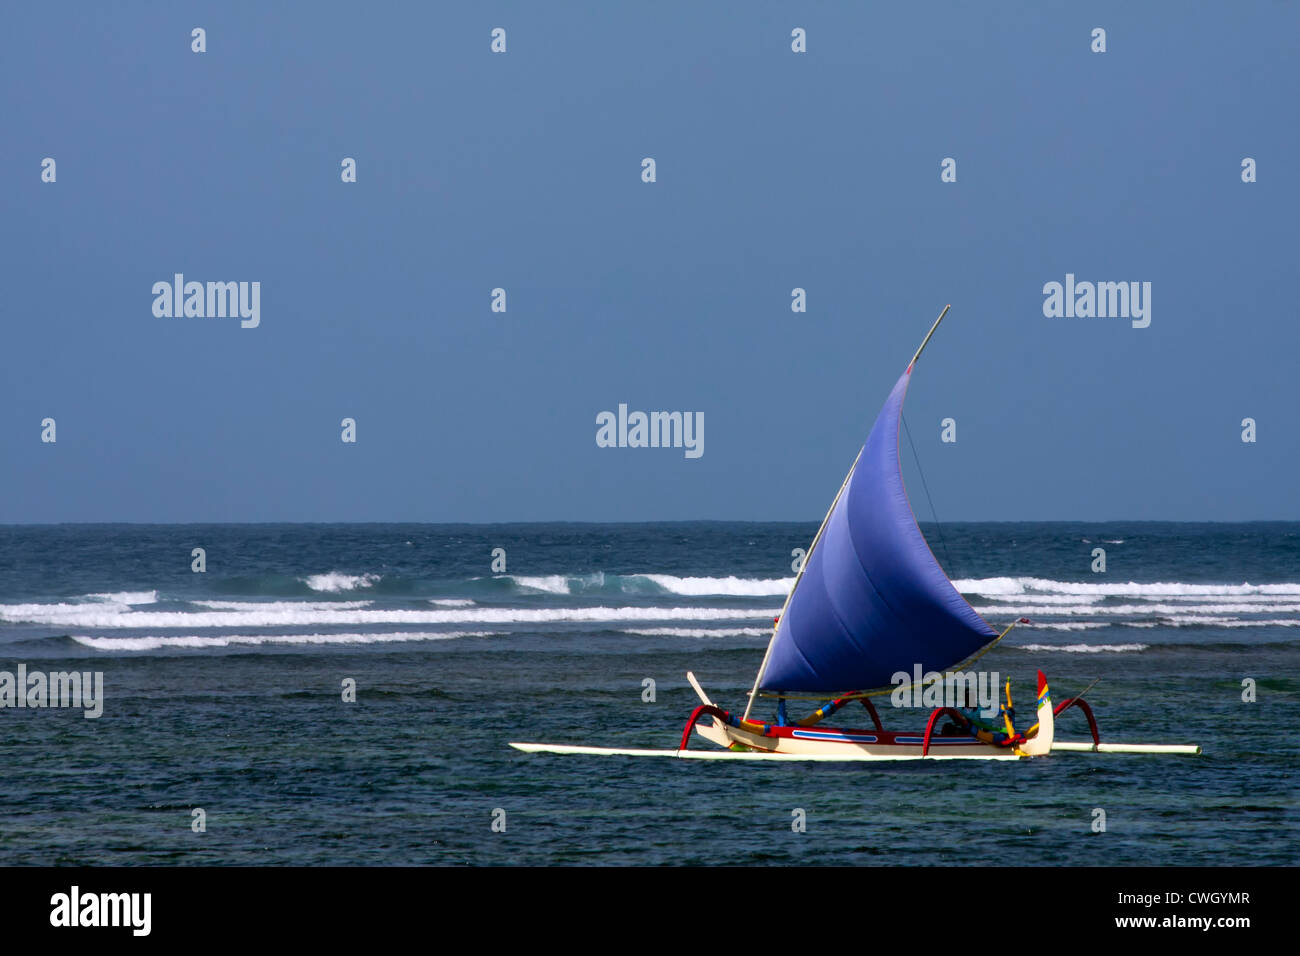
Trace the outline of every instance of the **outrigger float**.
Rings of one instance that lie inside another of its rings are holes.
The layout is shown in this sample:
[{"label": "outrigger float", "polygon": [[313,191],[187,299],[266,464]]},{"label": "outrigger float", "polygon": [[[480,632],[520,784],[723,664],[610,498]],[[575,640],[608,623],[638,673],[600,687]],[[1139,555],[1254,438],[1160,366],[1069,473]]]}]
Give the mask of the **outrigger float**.
[{"label": "outrigger float", "polygon": [[[895,690],[897,673],[960,671],[997,644],[1022,618],[999,632],[962,597],[935,558],[919,528],[903,483],[898,443],[903,403],[913,369],[950,307],[945,307],[893,388],[811,544],[775,626],[743,714],[738,717],[712,702],[692,673],[686,675],[701,702],[691,714],[676,749],[640,749],[511,742],[510,747],[527,752],[716,760],[866,761],[924,759],[1016,760],[1059,752],[1197,754],[1200,746],[1102,743],[1092,710],[1082,693],[1053,706],[1044,673],[1037,673],[1036,723],[1022,733],[1015,729],[1009,681],[1005,701],[994,720],[983,719],[974,707],[935,707],[923,731],[886,731],[871,698]],[[1092,742],[1056,741],[1054,719],[1072,708],[1084,713]],[[855,700],[861,702],[872,726],[864,728],[822,728],[821,721]],[[787,700],[828,701],[807,717],[793,722],[787,718]],[[750,718],[759,697],[776,698],[776,723],[767,724]],[[724,750],[689,750],[692,732]]]}]

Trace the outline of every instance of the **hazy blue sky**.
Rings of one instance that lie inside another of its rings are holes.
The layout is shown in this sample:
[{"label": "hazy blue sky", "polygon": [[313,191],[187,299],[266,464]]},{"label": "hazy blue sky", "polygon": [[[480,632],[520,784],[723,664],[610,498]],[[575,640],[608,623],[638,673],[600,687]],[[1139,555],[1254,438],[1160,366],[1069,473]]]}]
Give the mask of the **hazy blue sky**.
[{"label": "hazy blue sky", "polygon": [[[1297,296],[1299,15],[1295,4],[524,3],[512,4],[8,4],[0,18],[0,193],[4,279],[0,436],[0,522],[122,521],[819,519],[896,378],[945,302],[954,308],[916,371],[906,414],[942,519],[1300,519],[1300,331]],[[705,455],[689,461],[680,449],[597,448],[595,415],[623,402],[632,409],[704,412]],[[226,318],[155,318],[151,287],[181,271],[189,280],[261,282],[261,326]],[[1071,273],[1081,280],[1152,282],[1150,327],[1119,318],[1045,318],[1042,287]],[[340,182],[342,157],[357,159],[358,183]],[[955,417],[958,442],[941,444],[939,421]],[[489,52],[492,28],[507,29],[507,53]],[[507,289],[508,312],[489,311],[492,288]],[[806,28],[808,53],[790,51],[792,28]],[[807,289],[808,312],[791,313],[792,288]],[[1258,183],[1241,182],[1242,158],[1258,161]],[[190,52],[194,26],[207,29],[207,53]],[[42,158],[57,160],[57,183],[40,182]],[[1258,442],[1241,442],[1242,418],[1257,419]],[[1090,52],[1092,28],[1106,29],[1107,53]],[[40,442],[44,417],[57,420],[57,444]],[[658,182],[641,182],[642,157],[656,159]],[[944,157],[957,160],[957,183],[939,181]],[[357,419],[357,444],[339,440],[346,416]]]}]

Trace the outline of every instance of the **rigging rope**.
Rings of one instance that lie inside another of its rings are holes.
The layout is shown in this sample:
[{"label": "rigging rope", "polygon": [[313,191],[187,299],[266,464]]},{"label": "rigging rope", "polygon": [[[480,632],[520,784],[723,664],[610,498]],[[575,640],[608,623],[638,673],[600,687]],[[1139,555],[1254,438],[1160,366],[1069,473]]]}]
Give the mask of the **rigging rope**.
[{"label": "rigging rope", "polygon": [[956,570],[953,566],[942,530],[924,475],[911,435],[904,416],[900,413],[900,417],[911,448],[914,460],[937,528],[947,567],[946,572],[950,578],[954,577]]}]

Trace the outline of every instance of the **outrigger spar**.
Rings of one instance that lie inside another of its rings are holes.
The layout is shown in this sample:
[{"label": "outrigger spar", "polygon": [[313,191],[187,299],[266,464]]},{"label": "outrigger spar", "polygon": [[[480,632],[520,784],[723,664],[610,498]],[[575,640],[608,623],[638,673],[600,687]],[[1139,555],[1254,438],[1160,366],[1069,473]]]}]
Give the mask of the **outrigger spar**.
[{"label": "outrigger spar", "polygon": [[[986,652],[1013,628],[995,629],[959,593],[933,555],[912,512],[902,476],[898,444],[903,402],[915,365],[949,309],[946,305],[892,390],[807,551],[775,626],[741,717],[714,705],[691,673],[686,676],[702,702],[692,713],[675,751],[511,743],[520,751],[712,759],[879,760],[957,758],[994,760],[1047,755],[1054,750],[1084,750],[1092,752],[1199,753],[1199,746],[1101,744],[1091,708],[1081,695],[1054,706],[1042,671],[1037,674],[1036,723],[1023,733],[1016,731],[1008,681],[1005,704],[991,721],[972,706],[934,708],[923,732],[886,731],[870,697],[892,691],[898,674],[953,672]],[[1055,742],[1055,717],[1071,707],[1083,711],[1093,736],[1092,744]],[[820,721],[857,699],[873,725],[866,729],[821,728]],[[792,722],[786,716],[786,700],[809,697],[827,702],[804,719]],[[769,724],[750,719],[759,696],[777,698],[777,723]],[[720,752],[687,750],[693,732],[727,750]]]}]

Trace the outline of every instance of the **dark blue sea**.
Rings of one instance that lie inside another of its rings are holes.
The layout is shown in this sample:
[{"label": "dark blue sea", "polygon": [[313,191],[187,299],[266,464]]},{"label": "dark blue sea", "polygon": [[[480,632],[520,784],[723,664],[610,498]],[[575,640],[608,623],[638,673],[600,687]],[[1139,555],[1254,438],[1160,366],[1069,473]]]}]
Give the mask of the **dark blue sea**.
[{"label": "dark blue sea", "polygon": [[[1027,714],[1036,668],[1045,671],[1058,701],[1088,686],[1104,740],[1202,745],[1201,756],[1057,754],[1032,761],[803,764],[527,755],[507,747],[514,740],[672,749],[696,700],[683,675],[691,669],[720,704],[740,710],[792,578],[792,549],[808,547],[815,524],[668,523],[629,525],[76,525],[0,527],[0,672],[103,672],[102,716],[88,720],[81,708],[3,708],[4,785],[0,789],[0,864],[456,864],[1268,865],[1300,863],[1297,791],[1300,787],[1300,524],[1035,523],[922,525],[935,553],[963,593],[995,626],[1030,617],[978,664],[1010,678]],[[884,709],[887,726],[923,728],[925,711]],[[1062,715],[1057,738],[1085,739],[1082,714]],[[1095,548],[1105,549],[1106,571],[1093,572]],[[205,571],[193,571],[195,548],[204,549]],[[344,702],[344,682],[355,681],[356,702]],[[506,569],[493,571],[494,549],[503,549]],[[792,829],[796,809],[806,816],[805,833]]]}]

